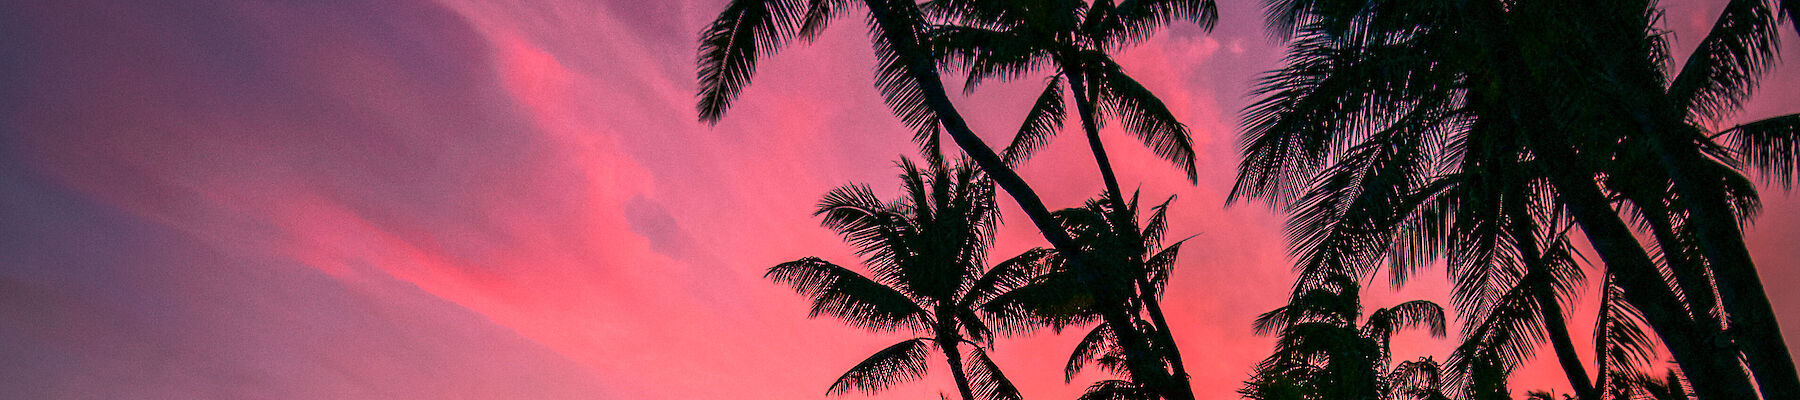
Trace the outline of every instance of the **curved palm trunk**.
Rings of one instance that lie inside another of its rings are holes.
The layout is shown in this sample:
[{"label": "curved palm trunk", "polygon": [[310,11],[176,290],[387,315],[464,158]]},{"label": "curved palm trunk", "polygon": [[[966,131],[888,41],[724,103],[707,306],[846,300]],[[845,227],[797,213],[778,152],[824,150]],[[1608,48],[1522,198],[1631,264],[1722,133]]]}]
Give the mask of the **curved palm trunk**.
[{"label": "curved palm trunk", "polygon": [[[1575,350],[1560,303],[1554,294],[1554,289],[1551,285],[1533,282],[1532,293],[1533,299],[1539,306],[1546,333],[1559,363],[1579,399],[1584,400],[1598,400],[1599,396]],[[1541,247],[1537,241],[1535,220],[1521,207],[1510,207],[1514,240],[1521,251],[1528,269],[1527,276],[1550,274],[1549,266]]]},{"label": "curved palm trunk", "polygon": [[962,357],[959,346],[961,339],[955,335],[938,335],[936,340],[944,353],[962,400],[976,400],[964,368]]},{"label": "curved palm trunk", "polygon": [[1702,252],[1710,260],[1720,299],[1729,315],[1730,335],[1741,348],[1765,399],[1785,399],[1800,398],[1800,378],[1754,263],[1744,242],[1737,220],[1723,196],[1718,179],[1706,179],[1695,168],[1710,162],[1689,151],[1671,151],[1665,146],[1658,146],[1663,166],[1675,180],[1675,187],[1684,197],[1690,223],[1694,225]]},{"label": "curved palm trunk", "polygon": [[1582,400],[1600,400],[1600,395],[1596,390],[1594,383],[1589,379],[1585,368],[1578,356],[1570,335],[1561,306],[1555,299],[1543,294],[1537,294],[1536,299],[1540,304],[1548,337],[1559,364],[1562,368],[1578,398]]},{"label": "curved palm trunk", "polygon": [[1113,206],[1121,210],[1127,209],[1122,196],[1122,191],[1108,155],[1100,138],[1096,120],[1098,116],[1091,99],[1095,95],[1086,86],[1086,77],[1073,60],[1065,60],[1062,67],[1072,93],[1085,135],[1105,184],[1105,189],[1112,199]]},{"label": "curved palm trunk", "polygon": [[[1128,206],[1124,200],[1119,183],[1098,131],[1098,115],[1092,100],[1098,92],[1088,89],[1086,78],[1072,56],[1065,56],[1061,67],[1072,92],[1081,124],[1113,207],[1118,210],[1126,210]],[[1152,285],[1144,277],[1137,277],[1136,281],[1142,301],[1156,331],[1150,333],[1160,348],[1166,351],[1165,357],[1171,369],[1169,376],[1177,391],[1192,392],[1191,384],[1178,348],[1172,337],[1172,332],[1165,319]]]},{"label": "curved palm trunk", "polygon": [[[1551,174],[1560,196],[1574,215],[1596,251],[1618,279],[1619,286],[1624,289],[1625,298],[1639,310],[1686,374],[1696,393],[1701,399],[1755,399],[1756,393],[1737,361],[1735,352],[1723,351],[1708,345],[1710,337],[1680,310],[1686,309],[1668,288],[1653,263],[1595,186],[1591,176],[1572,174],[1570,165],[1550,165]],[[1573,154],[1551,150],[1543,152],[1547,160],[1572,160]]]},{"label": "curved palm trunk", "polygon": [[1712,311],[1720,307],[1713,293],[1714,289],[1703,261],[1692,257],[1672,224],[1673,215],[1658,201],[1653,199],[1633,202],[1643,212],[1643,217],[1662,251],[1665,259],[1688,306],[1690,316],[1701,325],[1716,331],[1722,324]]},{"label": "curved palm trunk", "polygon": [[[1055,220],[1040,198],[1019,175],[1005,164],[1001,157],[967,126],[948,96],[932,58],[921,56],[916,46],[918,33],[895,25],[894,18],[881,0],[864,0],[873,20],[879,25],[879,32],[901,57],[909,75],[918,82],[925,101],[937,116],[944,130],[963,151],[999,186],[1012,197],[1049,243],[1060,253],[1069,255],[1072,263],[1081,264],[1081,250]],[[1129,370],[1150,382],[1160,384],[1162,380],[1152,373],[1155,369],[1144,342],[1129,321],[1129,316],[1103,298],[1099,301],[1102,314],[1109,323],[1128,328],[1115,330],[1125,351]],[[1181,393],[1170,390],[1163,390],[1165,397],[1174,400],[1190,400],[1194,398],[1191,392]],[[1122,320],[1126,325],[1118,325]]]}]

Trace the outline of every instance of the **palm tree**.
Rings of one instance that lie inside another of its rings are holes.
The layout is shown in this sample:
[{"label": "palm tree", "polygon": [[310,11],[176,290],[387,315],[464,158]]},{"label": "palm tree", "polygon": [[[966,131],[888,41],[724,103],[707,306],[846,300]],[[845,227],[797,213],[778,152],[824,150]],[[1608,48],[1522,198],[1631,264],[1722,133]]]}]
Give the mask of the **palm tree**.
[{"label": "palm tree", "polygon": [[[934,58],[922,39],[929,25],[925,14],[914,0],[863,0],[878,61],[876,83],[886,102],[903,122],[916,131],[915,139],[930,153],[938,148],[939,132],[947,134],[978,167],[1013,198],[1053,248],[1080,264],[1081,250],[1061,227],[1033,189],[967,125],[946,92]],[[759,58],[771,54],[793,39],[812,39],[853,4],[846,0],[733,0],[701,35],[698,78],[700,82],[699,116],[702,121],[716,122],[748,84]],[[1134,371],[1153,371],[1150,349],[1139,347],[1136,329],[1119,329]],[[1105,298],[1097,303],[1107,323],[1129,328],[1129,317],[1120,298]],[[1176,400],[1192,400],[1192,392],[1160,385],[1166,397]],[[1147,381],[1161,381],[1147,375]]]},{"label": "palm tree", "polygon": [[[1683,201],[1680,222],[1713,221],[1684,228],[1693,232],[1722,229],[1716,214],[1732,212],[1716,184],[1700,196],[1695,182],[1725,182],[1717,168],[1701,168],[1719,179],[1698,179],[1692,169],[1670,168],[1668,159],[1692,161],[1695,155],[1667,149],[1695,149],[1653,134],[1631,143],[1620,138],[1621,127],[1637,127],[1636,115],[1617,110],[1615,99],[1637,95],[1665,99],[1662,85],[1655,94],[1604,88],[1606,81],[1642,82],[1603,74],[1642,66],[1617,62],[1618,46],[1647,61],[1665,53],[1645,21],[1656,11],[1647,4],[1507,3],[1482,1],[1376,2],[1320,2],[1296,0],[1271,4],[1272,26],[1296,36],[1288,66],[1264,81],[1265,98],[1251,109],[1242,175],[1233,196],[1267,197],[1278,204],[1290,203],[1324,171],[1337,172],[1356,185],[1373,182],[1367,196],[1353,193],[1346,201],[1373,209],[1406,212],[1409,206],[1384,188],[1417,189],[1435,170],[1464,175],[1491,174],[1495,169],[1474,161],[1494,159],[1493,149],[1517,149],[1497,153],[1526,159],[1543,174],[1556,202],[1571,214],[1619,282],[1684,368],[1705,373],[1692,376],[1697,392],[1715,397],[1744,398],[1751,389],[1732,354],[1709,349],[1720,330],[1695,317],[1707,310],[1684,302],[1677,289],[1703,286],[1681,282],[1673,288],[1657,274],[1658,265],[1637,241],[1597,177],[1623,170],[1613,161],[1645,141],[1658,146],[1655,166],[1689,182],[1689,188],[1675,183],[1678,192],[1693,200]],[[1757,63],[1701,62],[1718,68],[1682,68],[1695,84],[1671,85],[1668,91],[1697,86],[1728,100],[1745,83],[1754,81]],[[1786,393],[1777,381],[1795,379],[1781,368],[1784,353],[1761,351],[1750,361],[1766,394]],[[1733,49],[1754,56],[1757,40],[1727,41],[1715,46],[1703,45],[1700,54],[1715,60],[1755,60],[1731,55]],[[1722,21],[1755,20],[1754,7],[1729,6]],[[1712,251],[1705,256],[1710,269],[1733,259],[1730,251]],[[1714,233],[1714,247],[1729,250],[1730,232]],[[1757,311],[1747,306],[1731,318],[1753,318]],[[1593,32],[1624,32],[1627,43],[1618,34],[1600,41]],[[1763,334],[1743,338],[1776,346]],[[1722,23],[1721,27],[1740,29],[1754,24]],[[1663,242],[1663,254],[1684,247]],[[1738,289],[1754,286],[1748,279],[1737,279]],[[1732,289],[1726,279],[1720,278],[1721,292]],[[1760,287],[1734,292],[1760,294]],[[1650,215],[1647,219],[1672,219],[1669,215]]]},{"label": "palm tree", "polygon": [[1275,353],[1259,365],[1257,372],[1240,392],[1248,398],[1260,400],[1289,399],[1445,399],[1442,374],[1436,362],[1429,358],[1403,362],[1389,368],[1391,338],[1403,328],[1426,328],[1437,338],[1445,335],[1444,311],[1430,301],[1414,300],[1364,314],[1360,301],[1360,286],[1353,276],[1331,275],[1307,284],[1309,288],[1295,294],[1289,304],[1263,314],[1255,322],[1256,333],[1278,337]]},{"label": "palm tree", "polygon": [[[1045,259],[1040,273],[1026,285],[998,296],[983,307],[1011,330],[1047,325],[1059,332],[1066,328],[1105,319],[1100,299],[1121,298],[1130,315],[1123,324],[1107,321],[1092,328],[1075,349],[1064,371],[1068,382],[1085,366],[1094,362],[1110,373],[1128,376],[1130,380],[1103,381],[1090,388],[1090,396],[1124,396],[1130,393],[1163,393],[1170,384],[1182,392],[1191,391],[1172,343],[1154,336],[1129,339],[1114,332],[1122,324],[1137,332],[1167,332],[1145,316],[1161,312],[1150,300],[1161,296],[1172,271],[1183,241],[1164,244],[1163,237],[1168,228],[1167,211],[1168,201],[1153,207],[1141,226],[1138,221],[1140,207],[1135,197],[1122,209],[1111,206],[1118,201],[1100,197],[1083,207],[1060,210],[1055,214],[1083,249],[1083,262],[1078,263],[1059,253]],[[1132,347],[1148,348],[1153,352],[1137,358],[1154,360],[1154,370],[1144,371],[1132,363]],[[1135,347],[1126,340],[1140,340]]]},{"label": "palm tree", "polygon": [[812,256],[772,267],[765,276],[814,299],[811,315],[829,314],[857,326],[875,331],[908,330],[925,335],[880,350],[842,375],[826,392],[835,395],[857,390],[872,394],[898,383],[921,378],[926,372],[926,357],[934,347],[944,354],[963,400],[1020,399],[1019,393],[986,354],[982,343],[992,341],[992,334],[977,311],[981,303],[1024,282],[1031,266],[1044,252],[1032,251],[983,271],[998,213],[990,184],[972,167],[947,168],[940,161],[924,172],[909,161],[901,161],[904,196],[892,202],[882,202],[867,185],[843,186],[826,194],[816,214],[824,217],[824,225],[842,234],[862,255],[871,275],[864,275]]},{"label": "palm tree", "polygon": [[1014,79],[1045,65],[1055,69],[1020,129],[1002,155],[1008,162],[1022,162],[1053,138],[1066,118],[1065,97],[1073,99],[1083,129],[1111,199],[1125,199],[1099,135],[1101,111],[1121,121],[1126,129],[1164,159],[1183,169],[1190,181],[1197,180],[1192,143],[1187,127],[1176,119],[1164,103],[1113,61],[1109,53],[1149,38],[1159,26],[1175,21],[1193,21],[1209,31],[1217,19],[1216,4],[1210,0],[1133,0],[1115,4],[1110,0],[1100,0],[1091,4],[1078,0],[1019,2],[985,0],[935,1],[932,9],[954,24],[934,27],[926,40],[947,67],[956,68],[967,76],[964,91],[972,91],[982,81],[993,78]]}]

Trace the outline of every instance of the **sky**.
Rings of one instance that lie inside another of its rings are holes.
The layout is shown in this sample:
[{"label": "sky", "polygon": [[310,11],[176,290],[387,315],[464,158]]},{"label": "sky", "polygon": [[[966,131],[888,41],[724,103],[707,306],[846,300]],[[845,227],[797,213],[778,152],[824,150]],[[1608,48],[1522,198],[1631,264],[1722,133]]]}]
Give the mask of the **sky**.
[{"label": "sky", "polygon": [[[910,335],[861,331],[829,318],[808,319],[806,299],[761,277],[776,263],[813,255],[854,266],[853,251],[810,215],[821,193],[841,185],[866,182],[888,197],[895,193],[895,161],[915,148],[870,84],[874,61],[860,19],[844,18],[814,44],[791,47],[762,63],[755,82],[716,127],[697,122],[693,105],[696,35],[725,1],[458,0],[178,2],[21,0],[0,3],[0,180],[0,360],[0,398],[121,398],[366,399],[400,398],[817,399],[840,373],[871,353]],[[1216,31],[1181,24],[1116,57],[1127,70],[1163,98],[1194,133],[1200,177],[1195,185],[1120,131],[1103,132],[1124,184],[1155,200],[1175,195],[1170,237],[1189,237],[1164,304],[1201,399],[1230,399],[1273,341],[1250,333],[1253,316],[1283,304],[1292,278],[1280,216],[1261,203],[1225,204],[1237,159],[1237,119],[1257,74],[1277,66],[1281,44],[1263,32],[1256,2],[1224,1]],[[1768,187],[1763,215],[1747,235],[1790,342],[1800,343],[1800,292],[1783,289],[1800,282],[1800,197]],[[998,340],[993,357],[1029,398],[1072,398],[1101,375],[1090,372],[1065,385],[1060,369],[1079,334],[1043,334]],[[1075,206],[1100,189],[1090,154],[1065,134],[1020,171],[1052,207]],[[1007,141],[1042,83],[1034,77],[956,97],[959,108],[989,143]],[[1778,67],[1743,114],[1746,119],[1800,112],[1800,70]],[[1692,0],[1667,3],[1677,49],[1691,49],[1724,1]],[[1370,283],[1365,307],[1447,297],[1440,272],[1397,288]],[[1008,200],[994,255],[1008,256],[1043,243]],[[933,398],[952,389],[945,366],[934,364],[932,376],[873,398]],[[1515,390],[1567,388],[1555,366],[1541,357],[1514,377]],[[1414,332],[1396,344],[1400,358],[1444,354],[1453,344]],[[1580,298],[1577,341],[1585,343],[1594,301],[1591,292]],[[1799,52],[1792,29],[1784,29],[1787,55]]]}]

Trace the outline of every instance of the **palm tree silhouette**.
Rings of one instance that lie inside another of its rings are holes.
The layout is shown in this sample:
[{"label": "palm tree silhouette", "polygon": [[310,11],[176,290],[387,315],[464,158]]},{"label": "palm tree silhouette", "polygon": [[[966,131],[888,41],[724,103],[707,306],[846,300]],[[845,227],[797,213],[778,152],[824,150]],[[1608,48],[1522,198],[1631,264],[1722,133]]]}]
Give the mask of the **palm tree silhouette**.
[{"label": "palm tree silhouette", "polygon": [[[1468,1],[1388,2],[1366,7],[1307,1],[1278,1],[1271,4],[1271,26],[1295,37],[1288,66],[1264,79],[1262,100],[1249,111],[1244,162],[1234,196],[1266,197],[1279,205],[1295,203],[1306,188],[1327,179],[1350,179],[1349,187],[1373,181],[1372,189],[1333,199],[1382,213],[1424,210],[1386,188],[1419,189],[1436,172],[1476,176],[1519,163],[1495,156],[1522,158],[1542,174],[1556,204],[1569,212],[1617,279],[1626,299],[1638,308],[1690,377],[1697,393],[1712,398],[1746,398],[1756,396],[1736,358],[1744,354],[1763,393],[1772,398],[1795,397],[1790,384],[1798,381],[1772,318],[1762,324],[1761,289],[1737,231],[1746,196],[1725,155],[1686,121],[1692,113],[1673,104],[1705,105],[1687,110],[1726,110],[1743,100],[1767,61],[1773,17],[1765,1],[1742,0],[1730,3],[1715,29],[1673,81],[1664,84],[1658,59],[1666,58],[1666,46],[1652,28],[1657,10],[1648,3],[1623,1],[1587,4]],[[1724,332],[1705,316],[1712,310],[1682,294],[1711,286],[1679,273],[1673,286],[1661,277],[1657,263],[1635,239],[1621,212],[1673,227],[1658,245],[1660,252],[1692,260],[1717,279],[1720,298],[1734,326],[1759,326],[1734,337],[1742,352],[1713,351]],[[1620,174],[1646,174],[1670,184],[1654,198],[1632,197],[1600,182]],[[1751,166],[1791,170],[1794,153],[1739,151],[1772,156]],[[1780,149],[1780,139],[1761,142],[1763,150]],[[1791,130],[1770,129],[1771,136],[1794,137]],[[1633,203],[1613,208],[1620,195]],[[1746,126],[1780,127],[1773,122]]]},{"label": "palm tree silhouette", "polygon": [[[915,138],[930,156],[938,149],[940,133],[948,134],[960,149],[1015,201],[1056,252],[1072,255],[1073,263],[1081,263],[1080,248],[1063,230],[1036,193],[1012,168],[967,125],[946,92],[935,61],[922,37],[929,27],[925,12],[913,0],[866,0],[862,2],[867,15],[878,63],[875,81],[885,101],[897,117],[916,132]],[[698,78],[700,82],[698,109],[701,121],[716,122],[750,81],[757,61],[794,39],[811,39],[824,30],[831,20],[843,15],[853,2],[845,0],[733,0],[701,36]],[[1095,303],[1109,324],[1115,324],[1134,370],[1148,374],[1155,369],[1149,348],[1141,347],[1140,333],[1132,324],[1122,298],[1105,298]],[[1162,383],[1168,378],[1145,374],[1142,380],[1160,389],[1165,397],[1176,400],[1192,400],[1193,394]]]},{"label": "palm tree silhouette", "polygon": [[981,81],[994,78],[1014,79],[1047,65],[1057,72],[1052,75],[1013,140],[1001,155],[1010,162],[1022,162],[1052,139],[1066,118],[1064,83],[1074,103],[1089,145],[1111,198],[1123,200],[1124,196],[1099,135],[1102,112],[1122,122],[1126,130],[1166,160],[1183,169],[1190,181],[1197,180],[1192,143],[1188,130],[1157,96],[1124,72],[1108,53],[1146,40],[1155,30],[1172,21],[1193,21],[1209,31],[1217,19],[1216,5],[1210,0],[1097,1],[1092,4],[1076,0],[1029,2],[967,0],[935,3],[932,9],[954,24],[936,26],[927,34],[927,42],[945,65],[966,73],[965,91],[973,91]]},{"label": "palm tree silhouette", "polygon": [[1018,391],[986,354],[983,343],[992,343],[992,333],[979,314],[979,307],[993,297],[1024,283],[1034,265],[1046,252],[1032,251],[983,270],[998,215],[991,185],[971,166],[948,168],[940,162],[923,171],[908,160],[900,162],[904,196],[892,202],[883,202],[865,185],[843,186],[826,194],[816,214],[824,217],[824,225],[842,234],[856,248],[872,275],[866,276],[818,258],[809,257],[772,267],[765,276],[814,299],[811,315],[829,314],[859,327],[876,331],[907,330],[927,335],[898,343],[879,351],[843,374],[826,392],[834,395],[856,390],[872,394],[893,385],[925,376],[928,355],[935,346],[945,357],[963,400],[1020,399]]},{"label": "palm tree silhouette", "polygon": [[1329,275],[1309,284],[1310,288],[1297,293],[1288,304],[1259,316],[1254,325],[1257,334],[1274,335],[1278,338],[1274,354],[1260,364],[1254,376],[1240,392],[1248,398],[1262,400],[1287,399],[1444,399],[1442,373],[1434,360],[1427,358],[1402,362],[1389,369],[1392,337],[1404,328],[1425,328],[1436,337],[1445,336],[1444,312],[1437,304],[1422,300],[1415,300],[1363,314],[1360,298],[1360,287],[1355,278],[1343,275]]},{"label": "palm tree silhouette", "polygon": [[[1105,198],[1105,194],[1082,207],[1060,210],[1056,214],[1083,249],[1084,263],[1073,263],[1060,254],[1044,259],[1042,270],[1029,284],[996,297],[984,307],[1010,327],[1048,326],[1060,332],[1070,326],[1087,324],[1103,317],[1095,303],[1099,298],[1120,297],[1126,300],[1131,317],[1127,324],[1142,332],[1167,332],[1166,327],[1158,327],[1153,316],[1161,313],[1153,299],[1161,296],[1174,267],[1183,241],[1164,244],[1163,237],[1168,228],[1167,202],[1154,206],[1142,225],[1138,223],[1140,209],[1136,196],[1122,208],[1113,207],[1120,201]],[[1069,381],[1088,364],[1096,364],[1109,373],[1128,376],[1131,380],[1104,380],[1089,388],[1088,396],[1134,396],[1161,392],[1157,382],[1144,379],[1146,374],[1167,380],[1181,391],[1190,391],[1172,340],[1165,336],[1144,338],[1140,346],[1151,349],[1157,368],[1148,374],[1132,369],[1130,349],[1114,331],[1119,324],[1101,323],[1092,328],[1074,350],[1065,368],[1065,381]]]}]

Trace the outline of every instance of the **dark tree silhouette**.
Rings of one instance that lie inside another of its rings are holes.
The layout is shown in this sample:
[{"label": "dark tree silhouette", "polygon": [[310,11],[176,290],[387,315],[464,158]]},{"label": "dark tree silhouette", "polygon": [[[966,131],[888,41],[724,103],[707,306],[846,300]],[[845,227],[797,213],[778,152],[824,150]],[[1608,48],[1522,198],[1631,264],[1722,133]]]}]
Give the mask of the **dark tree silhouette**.
[{"label": "dark tree silhouette", "polygon": [[[1102,317],[1095,301],[1112,296],[1124,297],[1131,312],[1130,324],[1141,332],[1162,332],[1148,316],[1161,313],[1153,299],[1161,296],[1175,265],[1182,241],[1164,244],[1163,236],[1168,229],[1167,202],[1154,206],[1141,226],[1138,221],[1140,208],[1136,199],[1126,202],[1127,208],[1114,208],[1111,204],[1120,203],[1102,196],[1083,207],[1060,210],[1056,215],[1083,249],[1084,262],[1076,263],[1059,254],[1044,260],[1043,272],[1025,286],[994,298],[985,307],[1008,326],[1027,327],[1048,326],[1058,331],[1077,325],[1084,325]],[[1104,380],[1090,388],[1090,395],[1102,398],[1159,392],[1154,383],[1144,381],[1141,373],[1132,370],[1122,337],[1114,332],[1118,324],[1105,323],[1094,326],[1074,350],[1065,369],[1065,378],[1069,381],[1087,365],[1094,364],[1111,373],[1129,376],[1131,380]],[[1172,342],[1147,336],[1140,346],[1156,350],[1158,369],[1151,372],[1177,380],[1171,383],[1186,390],[1186,377],[1179,375],[1179,361]]]},{"label": "dark tree silhouette", "polygon": [[771,267],[766,276],[814,299],[811,315],[829,314],[857,327],[878,331],[907,330],[925,335],[883,349],[844,373],[828,390],[827,394],[843,394],[853,389],[872,394],[896,384],[924,377],[927,370],[927,356],[934,347],[944,355],[963,400],[1020,399],[1018,391],[986,354],[983,343],[992,343],[992,333],[979,313],[979,305],[1026,282],[1031,269],[1047,252],[1031,251],[990,268],[984,268],[998,216],[991,185],[971,166],[950,168],[938,162],[925,171],[907,161],[901,161],[903,194],[899,200],[883,202],[865,185],[843,186],[826,194],[816,214],[823,217],[825,226],[839,232],[859,253],[871,274],[866,276],[818,258],[805,258]]},{"label": "dark tree silhouette", "polygon": [[[946,92],[935,59],[922,39],[930,24],[919,4],[911,0],[868,0],[862,1],[878,61],[875,83],[895,115],[916,131],[915,139],[933,156],[941,133],[948,134],[960,149],[1015,201],[1053,248],[1080,264],[1081,250],[1054,219],[1037,194],[999,155],[968,127]],[[703,121],[716,122],[749,82],[757,61],[794,39],[810,39],[823,31],[830,21],[842,15],[854,3],[847,0],[734,0],[701,35],[699,65],[699,116]],[[1169,400],[1192,400],[1193,393],[1165,383],[1169,377],[1154,375],[1154,351],[1139,345],[1142,334],[1131,325],[1124,299],[1108,297],[1095,302],[1108,324],[1115,324],[1133,370],[1141,382],[1149,382]]]},{"label": "dark tree silhouette", "polygon": [[[1262,99],[1247,117],[1246,157],[1234,196],[1264,197],[1280,205],[1295,204],[1310,187],[1337,179],[1353,189],[1322,200],[1338,202],[1337,214],[1358,207],[1378,219],[1344,235],[1407,235],[1414,230],[1395,221],[1438,219],[1401,217],[1412,212],[1464,212],[1426,206],[1403,194],[1424,191],[1437,173],[1474,177],[1521,165],[1540,172],[1549,197],[1577,223],[1612,273],[1626,301],[1636,307],[1689,375],[1696,393],[1707,398],[1750,398],[1758,388],[1769,398],[1794,398],[1797,378],[1747,253],[1737,224],[1752,211],[1754,194],[1731,167],[1735,155],[1712,143],[1699,123],[1737,108],[1772,57],[1774,17],[1768,1],[1742,0],[1729,3],[1718,24],[1673,80],[1663,79],[1668,47],[1653,23],[1660,10],[1645,1],[1609,1],[1597,3],[1464,1],[1378,2],[1332,2],[1285,0],[1270,3],[1271,26],[1294,39],[1287,66],[1264,79]],[[1795,135],[1775,119],[1745,126],[1770,126],[1776,138],[1734,153],[1765,157],[1746,164],[1778,177],[1791,176],[1795,153],[1780,151]],[[1626,216],[1668,228],[1656,243],[1663,261],[1637,243]],[[1617,176],[1635,175],[1667,183],[1660,191],[1624,191]],[[1713,309],[1699,293],[1716,287],[1727,321],[1710,320]],[[1741,346],[1741,351],[1716,351],[1712,345],[1723,340]],[[1752,386],[1737,358],[1743,355],[1758,382]],[[1677,270],[1673,284],[1657,271],[1664,266]],[[1726,337],[1720,322],[1746,329]],[[1428,245],[1442,237],[1419,236]]]},{"label": "dark tree silhouette", "polygon": [[[1192,141],[1186,128],[1157,96],[1124,72],[1108,53],[1144,41],[1162,26],[1175,21],[1193,21],[1209,31],[1217,19],[1216,5],[1210,0],[1095,1],[1091,4],[1080,0],[1021,2],[984,0],[934,1],[928,10],[953,23],[934,27],[927,36],[928,45],[945,66],[962,71],[967,76],[964,91],[973,91],[984,79],[1015,79],[1048,65],[1055,70],[1013,140],[1001,155],[1009,163],[1020,163],[1046,144],[1061,129],[1066,116],[1065,97],[1073,99],[1080,123],[1114,209],[1127,209],[1118,179],[1099,134],[1103,113],[1121,122],[1124,128],[1164,159],[1183,169],[1191,182],[1197,179]],[[1175,385],[1190,392],[1185,366],[1156,296],[1143,296],[1153,329],[1147,333],[1168,356]]]},{"label": "dark tree silhouette", "polygon": [[1354,276],[1330,275],[1293,297],[1290,303],[1260,316],[1255,323],[1257,334],[1277,336],[1276,351],[1262,363],[1241,393],[1248,398],[1260,400],[1385,399],[1446,399],[1443,374],[1436,362],[1429,358],[1402,362],[1389,368],[1391,338],[1403,328],[1427,328],[1433,336],[1445,336],[1445,317],[1442,308],[1430,301],[1414,300],[1364,314],[1360,300],[1360,286]]}]

